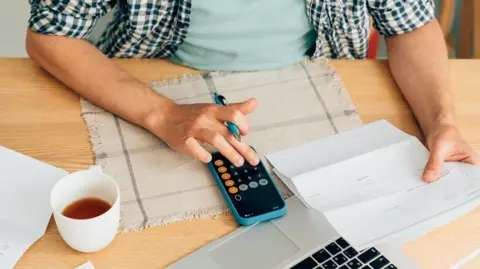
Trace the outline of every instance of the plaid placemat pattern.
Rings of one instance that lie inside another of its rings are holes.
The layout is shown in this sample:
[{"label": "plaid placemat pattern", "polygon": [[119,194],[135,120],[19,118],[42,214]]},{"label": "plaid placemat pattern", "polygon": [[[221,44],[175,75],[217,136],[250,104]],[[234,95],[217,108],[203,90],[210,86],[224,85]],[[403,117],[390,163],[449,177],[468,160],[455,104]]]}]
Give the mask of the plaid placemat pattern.
[{"label": "plaid placemat pattern", "polygon": [[[217,92],[224,95],[231,103],[243,101],[251,97],[256,97],[260,103],[254,112],[247,116],[250,122],[250,133],[245,139],[249,144],[254,146],[267,166],[269,166],[263,154],[303,143],[359,126],[361,123],[354,107],[335,70],[331,68],[325,59],[306,62],[280,70],[255,72],[227,73],[209,73],[150,83],[153,89],[179,103],[213,103],[212,93]],[[88,128],[96,163],[102,166],[103,171],[113,177],[121,188],[121,231],[137,231],[150,226],[163,225],[173,222],[214,216],[228,211],[226,204],[206,165],[186,155],[173,151],[162,141],[147,131],[93,105],[87,101],[81,100],[82,113]],[[290,196],[290,191],[277,179],[277,184],[285,196]]]}]

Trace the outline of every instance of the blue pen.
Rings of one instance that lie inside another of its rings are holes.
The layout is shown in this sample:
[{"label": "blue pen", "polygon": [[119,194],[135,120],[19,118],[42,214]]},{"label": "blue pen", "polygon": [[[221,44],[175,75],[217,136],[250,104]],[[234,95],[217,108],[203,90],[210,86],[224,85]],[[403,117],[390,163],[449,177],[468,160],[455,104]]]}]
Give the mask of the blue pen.
[{"label": "blue pen", "polygon": [[[241,135],[239,130],[238,127],[234,124],[230,122],[226,122],[227,126],[229,130],[236,139],[240,142],[241,142]],[[216,93],[214,93],[214,100],[217,105],[228,106],[229,106],[229,104],[225,97]]]}]

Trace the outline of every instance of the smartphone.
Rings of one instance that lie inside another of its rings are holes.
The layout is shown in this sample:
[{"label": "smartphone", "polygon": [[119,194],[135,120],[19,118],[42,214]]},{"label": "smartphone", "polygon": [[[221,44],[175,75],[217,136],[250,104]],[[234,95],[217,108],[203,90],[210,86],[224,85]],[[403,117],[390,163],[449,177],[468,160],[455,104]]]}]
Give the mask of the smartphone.
[{"label": "smartphone", "polygon": [[285,215],[287,208],[286,203],[267,169],[261,160],[258,165],[252,166],[247,162],[241,167],[236,167],[226,158],[218,152],[212,153],[212,160],[208,165],[209,168],[237,222],[241,225],[250,225],[254,223],[279,217]]}]

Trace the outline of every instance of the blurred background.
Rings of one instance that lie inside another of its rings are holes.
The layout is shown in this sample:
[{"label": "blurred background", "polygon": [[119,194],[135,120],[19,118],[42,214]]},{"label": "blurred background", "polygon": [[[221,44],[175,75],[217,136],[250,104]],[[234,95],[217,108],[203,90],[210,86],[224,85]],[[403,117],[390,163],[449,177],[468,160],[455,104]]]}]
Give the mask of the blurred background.
[{"label": "blurred background", "polygon": [[[480,58],[480,0],[435,0],[436,4],[436,14],[444,33],[449,49],[450,58]],[[0,10],[0,57],[27,57],[24,44],[25,40],[25,33],[29,16],[30,8],[29,4],[27,0],[2,0],[2,7]],[[372,32],[369,48],[369,58],[373,59],[377,58],[381,59],[386,58],[386,50],[384,40],[374,32]],[[90,39],[96,40],[102,32],[108,22],[111,18],[113,14],[108,14],[97,23]]]}]

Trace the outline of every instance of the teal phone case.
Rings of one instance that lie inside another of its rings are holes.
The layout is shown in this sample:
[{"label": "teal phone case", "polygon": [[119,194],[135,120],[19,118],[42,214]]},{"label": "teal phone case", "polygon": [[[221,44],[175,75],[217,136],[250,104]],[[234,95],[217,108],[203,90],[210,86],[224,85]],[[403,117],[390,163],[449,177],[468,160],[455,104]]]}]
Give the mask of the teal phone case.
[{"label": "teal phone case", "polygon": [[279,190],[268,171],[264,165],[262,161],[260,161],[260,164],[263,168],[268,178],[273,185],[276,190],[278,194],[282,199],[283,203],[283,207],[273,211],[252,217],[248,218],[241,217],[234,205],[224,186],[222,179],[218,176],[212,159],[212,162],[208,163],[208,167],[210,171],[229,207],[236,220],[240,225],[247,226],[255,223],[272,219],[280,217],[284,215],[287,210],[287,206]]}]

